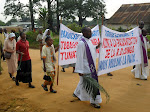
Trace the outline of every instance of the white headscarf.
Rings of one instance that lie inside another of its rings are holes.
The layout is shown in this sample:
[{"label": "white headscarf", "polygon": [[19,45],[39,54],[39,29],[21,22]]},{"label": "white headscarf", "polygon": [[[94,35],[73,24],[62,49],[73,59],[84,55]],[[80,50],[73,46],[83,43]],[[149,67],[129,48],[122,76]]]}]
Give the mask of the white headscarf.
[{"label": "white headscarf", "polygon": [[10,33],[8,37],[9,38],[15,37],[15,34],[14,33]]},{"label": "white headscarf", "polygon": [[48,29],[47,28],[43,34],[42,39],[46,36],[48,31],[50,30]]}]

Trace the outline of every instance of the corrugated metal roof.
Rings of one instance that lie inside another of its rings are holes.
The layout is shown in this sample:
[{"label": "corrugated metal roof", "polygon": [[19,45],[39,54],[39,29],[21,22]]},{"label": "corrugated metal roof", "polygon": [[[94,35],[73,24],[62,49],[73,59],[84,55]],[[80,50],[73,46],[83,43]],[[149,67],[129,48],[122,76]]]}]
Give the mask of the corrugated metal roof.
[{"label": "corrugated metal roof", "polygon": [[123,4],[116,12],[107,22],[107,24],[136,24],[138,23],[136,22],[141,20],[148,24],[150,24],[150,3],[144,3],[140,4]]}]

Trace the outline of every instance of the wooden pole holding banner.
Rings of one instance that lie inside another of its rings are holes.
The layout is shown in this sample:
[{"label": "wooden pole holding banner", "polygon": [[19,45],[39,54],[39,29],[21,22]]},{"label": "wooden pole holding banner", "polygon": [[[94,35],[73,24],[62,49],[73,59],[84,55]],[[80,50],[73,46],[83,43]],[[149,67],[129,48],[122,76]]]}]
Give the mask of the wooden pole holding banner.
[{"label": "wooden pole holding banner", "polygon": [[139,23],[138,20],[137,18],[137,20],[137,27]]},{"label": "wooden pole holding banner", "polygon": [[[59,80],[59,50],[58,49],[57,86],[59,81],[58,80]],[[60,19],[60,23],[62,23],[62,18]],[[60,39],[59,40],[60,41]],[[59,46],[60,47],[60,45]],[[59,49],[61,49],[59,48]],[[60,33],[60,32],[59,32]],[[59,43],[60,43],[60,42]]]},{"label": "wooden pole holding banner", "polygon": [[104,19],[104,15],[102,15],[102,25],[104,25],[104,21],[103,23]]}]

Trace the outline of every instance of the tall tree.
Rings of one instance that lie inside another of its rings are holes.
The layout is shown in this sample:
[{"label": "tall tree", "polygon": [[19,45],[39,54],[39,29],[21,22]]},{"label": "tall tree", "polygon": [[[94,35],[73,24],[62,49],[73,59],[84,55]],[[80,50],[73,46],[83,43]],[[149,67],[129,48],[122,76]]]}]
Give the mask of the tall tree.
[{"label": "tall tree", "polygon": [[57,7],[56,11],[57,19],[57,32],[59,32],[60,22],[59,18],[60,14],[59,12],[60,10],[59,11],[60,4],[60,0],[56,0]]},{"label": "tall tree", "polygon": [[31,19],[32,31],[34,28],[34,23],[33,10],[33,1],[31,0],[29,0],[29,7]]},{"label": "tall tree", "polygon": [[[83,21],[86,20],[87,17],[90,17],[94,19],[98,19],[102,18],[102,14],[103,15],[106,13],[105,4],[103,0],[64,0],[64,4],[66,5],[62,5],[63,10],[66,10],[62,13],[65,13],[63,14],[64,16],[62,17],[66,18],[75,17],[73,18],[78,17],[79,21],[79,25],[81,26],[83,25]],[[68,12],[68,16],[67,14]]]},{"label": "tall tree", "polygon": [[[31,19],[32,29],[34,29],[34,15],[33,17],[34,12],[36,12],[34,9],[35,6],[39,6],[40,4],[39,5],[40,0],[29,0],[29,3],[25,5],[26,4],[21,3],[20,0],[6,0],[6,2],[4,7],[5,11],[4,9],[4,15],[7,16],[13,16],[13,18],[21,19],[21,22],[25,17],[27,18],[31,17]],[[30,11],[30,15],[29,17],[29,13]]]},{"label": "tall tree", "polygon": [[53,0],[47,0],[48,14],[48,28],[53,31],[54,31],[53,24],[53,10],[52,12],[53,8],[53,4],[51,4],[55,1]]},{"label": "tall tree", "polygon": [[39,18],[42,24],[44,29],[48,28],[47,27],[47,20],[48,12],[45,6],[43,9],[42,7],[39,11]]}]

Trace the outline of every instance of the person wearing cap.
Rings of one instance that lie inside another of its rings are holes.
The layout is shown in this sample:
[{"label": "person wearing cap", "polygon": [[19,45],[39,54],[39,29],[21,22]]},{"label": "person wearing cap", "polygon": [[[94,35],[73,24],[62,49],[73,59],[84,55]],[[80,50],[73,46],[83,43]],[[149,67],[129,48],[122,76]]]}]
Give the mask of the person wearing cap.
[{"label": "person wearing cap", "polygon": [[15,34],[14,33],[10,33],[8,37],[9,38],[5,40],[4,45],[4,52],[8,52],[12,54],[11,55],[10,59],[6,59],[8,67],[8,72],[10,76],[10,79],[11,77],[14,82],[15,80],[15,76],[14,75],[17,69],[17,64],[16,49],[16,45]]}]

